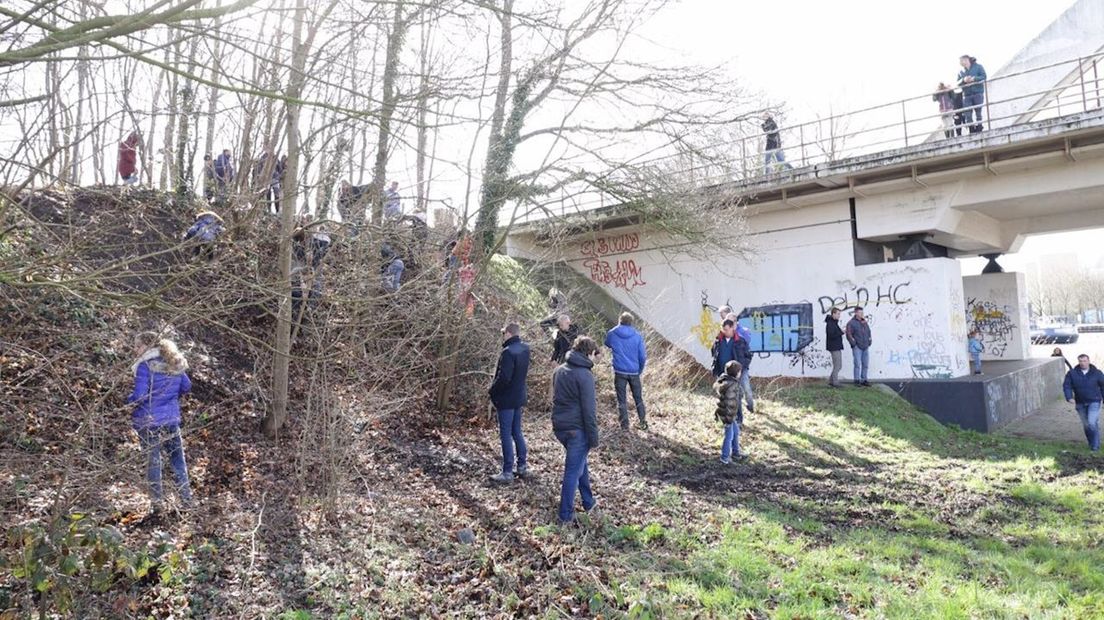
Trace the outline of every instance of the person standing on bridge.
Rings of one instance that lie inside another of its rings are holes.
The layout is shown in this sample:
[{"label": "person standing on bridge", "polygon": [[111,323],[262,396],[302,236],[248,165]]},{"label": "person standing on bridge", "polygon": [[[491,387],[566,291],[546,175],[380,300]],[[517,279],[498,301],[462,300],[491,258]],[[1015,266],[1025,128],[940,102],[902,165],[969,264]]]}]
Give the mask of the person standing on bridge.
[{"label": "person standing on bridge", "polygon": [[954,137],[954,130],[956,111],[955,98],[953,94],[953,88],[942,82],[940,82],[932,98],[937,102],[944,131],[945,138],[950,138]]},{"label": "person standing on bridge", "polygon": [[631,389],[639,420],[637,428],[647,431],[646,412],[642,394],[641,376],[645,368],[647,358],[643,337],[633,326],[634,318],[632,314],[625,312],[619,316],[619,325],[608,332],[604,344],[612,350],[615,390],[617,399],[620,425],[623,430],[628,430],[629,424],[626,387]]},{"label": "person standing on bridge", "polygon": [[1091,451],[1098,452],[1100,448],[1100,428],[1099,428],[1101,404],[1104,399],[1104,373],[1091,364],[1089,356],[1081,353],[1078,357],[1078,365],[1069,371],[1066,375],[1063,386],[1064,394],[1067,401],[1074,404],[1081,421]]},{"label": "person standing on bridge", "polygon": [[[492,403],[497,411],[502,452],[502,470],[491,478],[494,482],[505,483],[513,481],[516,475],[523,478],[528,475],[527,458],[527,447],[522,431],[522,409],[527,402],[527,375],[530,363],[530,347],[520,338],[520,326],[516,323],[508,323],[501,332],[505,339],[489,393]],[[515,447],[517,468],[515,473]]]},{"label": "person standing on bridge", "polygon": [[979,133],[983,129],[981,108],[984,104],[986,72],[982,65],[978,64],[976,58],[969,55],[964,55],[959,58],[962,69],[958,75],[958,83],[962,88],[964,109],[962,113],[966,122],[969,126],[969,133]]},{"label": "person standing on bridge", "polygon": [[872,336],[870,327],[864,316],[864,309],[860,306],[855,306],[853,316],[846,326],[845,334],[853,353],[853,377],[855,386],[870,386],[868,379],[869,355],[869,348],[872,342]]},{"label": "person standing on bridge", "polygon": [[838,376],[842,366],[843,337],[844,333],[839,324],[840,315],[841,313],[839,307],[833,307],[828,316],[825,317],[825,328],[826,350],[830,353],[832,362],[832,368],[828,384],[831,388],[839,388]]},{"label": "person standing on bridge", "polygon": [[777,163],[778,168],[792,169],[792,166],[785,161],[785,157],[777,124],[773,118],[769,113],[764,113],[761,128],[766,137],[765,152],[764,174],[769,174],[772,170],[772,160]]}]

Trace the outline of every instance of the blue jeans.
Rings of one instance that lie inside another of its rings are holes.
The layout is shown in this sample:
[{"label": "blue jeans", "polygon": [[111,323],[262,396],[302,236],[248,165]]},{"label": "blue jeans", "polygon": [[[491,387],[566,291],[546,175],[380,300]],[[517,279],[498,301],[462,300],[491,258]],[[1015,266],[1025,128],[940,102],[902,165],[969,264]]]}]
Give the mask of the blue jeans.
[{"label": "blue jeans", "polygon": [[162,483],[162,452],[167,451],[180,498],[185,504],[190,503],[192,498],[180,431],[178,424],[137,429],[143,449],[147,452],[148,460],[147,474],[151,493],[154,502],[160,502],[163,496]]},{"label": "blue jeans", "polygon": [[1076,403],[1076,409],[1081,419],[1086,438],[1092,451],[1099,451],[1101,442],[1100,423],[1101,401],[1085,403]]},{"label": "blue jeans", "polygon": [[787,169],[793,168],[785,160],[784,150],[780,149],[773,149],[765,151],[765,158],[764,167],[765,173],[771,172],[772,164],[772,160],[780,164]]},{"label": "blue jeans", "polygon": [[856,384],[867,381],[869,362],[869,349],[852,348],[854,366],[853,373],[854,381]]},{"label": "blue jeans", "polygon": [[621,425],[625,428],[629,424],[626,387],[628,386],[631,390],[635,405],[637,414],[640,422],[646,422],[646,412],[642,394],[642,387],[640,375],[631,375],[615,373],[615,390],[618,404],[619,420]]},{"label": "blue jeans", "polygon": [[556,437],[565,448],[565,464],[561,490],[560,506],[558,515],[560,522],[565,523],[573,521],[575,516],[574,501],[576,490],[580,494],[584,510],[590,510],[596,503],[591,491],[587,458],[589,450],[589,445],[584,432],[580,430],[554,432]]},{"label": "blue jeans", "polygon": [[965,123],[969,125],[977,125],[977,130],[981,130],[982,118],[981,106],[984,104],[984,93],[963,95],[963,104],[962,115]]},{"label": "blue jeans", "polygon": [[503,459],[502,473],[512,474],[514,470],[515,444],[517,455],[517,466],[519,470],[526,466],[527,458],[527,448],[522,431],[522,407],[514,409],[504,409],[498,410],[498,417]]},{"label": "blue jeans", "polygon": [[739,440],[740,430],[740,422],[734,421],[733,423],[724,425],[724,436],[721,449],[721,459],[725,461],[730,460],[732,456],[740,454]]},{"label": "blue jeans", "polygon": [[976,353],[971,355],[974,365],[974,369],[976,373],[981,373],[982,369],[981,358],[981,353]]},{"label": "blue jeans", "polygon": [[750,375],[746,366],[744,370],[741,374],[739,381],[745,396],[746,405],[749,412],[754,412],[754,396],[750,379]]}]

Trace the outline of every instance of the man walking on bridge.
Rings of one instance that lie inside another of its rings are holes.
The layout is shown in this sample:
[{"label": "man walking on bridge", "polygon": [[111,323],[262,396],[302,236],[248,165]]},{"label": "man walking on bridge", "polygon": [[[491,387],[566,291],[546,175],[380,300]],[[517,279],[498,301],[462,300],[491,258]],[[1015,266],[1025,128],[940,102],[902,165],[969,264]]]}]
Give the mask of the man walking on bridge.
[{"label": "man walking on bridge", "polygon": [[864,312],[862,306],[855,306],[853,317],[847,324],[845,334],[852,349],[854,366],[853,371],[854,385],[859,386],[871,386],[868,380],[869,350],[872,340],[871,330],[864,316]]},{"label": "man walking on bridge", "polygon": [[962,114],[971,134],[978,133],[983,130],[981,108],[984,103],[986,73],[982,65],[978,64],[975,57],[963,54],[960,58],[960,64],[963,68],[958,75],[959,84],[962,88],[964,108]]},{"label": "man walking on bridge", "polygon": [[777,124],[768,112],[763,115],[763,121],[761,128],[766,136],[765,153],[764,174],[769,174],[772,170],[772,160],[776,162],[779,168],[792,169],[792,166],[785,161],[785,156],[782,148],[780,135]]}]

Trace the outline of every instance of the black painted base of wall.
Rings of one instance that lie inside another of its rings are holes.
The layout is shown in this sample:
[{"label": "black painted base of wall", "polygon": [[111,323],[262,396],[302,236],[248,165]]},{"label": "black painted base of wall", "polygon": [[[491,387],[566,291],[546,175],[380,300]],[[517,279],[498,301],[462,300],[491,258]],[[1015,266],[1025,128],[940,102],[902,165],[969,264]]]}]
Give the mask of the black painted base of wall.
[{"label": "black painted base of wall", "polygon": [[984,375],[972,375],[951,379],[923,379],[878,381],[893,389],[904,398],[944,424],[954,424],[963,428],[984,432],[991,432],[1032,413],[1062,398],[1062,383],[1066,370],[1064,363],[1057,357],[1005,362],[984,362],[983,367]]}]

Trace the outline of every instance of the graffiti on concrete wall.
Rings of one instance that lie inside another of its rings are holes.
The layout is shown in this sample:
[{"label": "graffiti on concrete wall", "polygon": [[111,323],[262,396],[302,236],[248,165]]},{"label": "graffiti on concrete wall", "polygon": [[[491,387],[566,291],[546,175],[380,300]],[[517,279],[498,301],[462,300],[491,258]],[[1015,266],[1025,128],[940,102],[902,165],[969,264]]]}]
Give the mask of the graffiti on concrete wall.
[{"label": "graffiti on concrete wall", "polygon": [[887,284],[880,284],[873,286],[855,286],[841,295],[823,295],[818,298],[821,313],[825,314],[834,307],[843,310],[849,310],[859,307],[879,307],[885,305],[898,305],[907,304],[912,301],[908,291],[911,281],[905,281]]},{"label": "graffiti on concrete wall", "polygon": [[591,279],[598,284],[613,286],[628,291],[647,284],[641,267],[633,259],[622,256],[638,249],[640,244],[638,233],[629,233],[584,241],[580,246],[580,251],[584,258],[583,264]]},{"label": "graffiti on concrete wall", "polygon": [[980,332],[986,352],[993,356],[1002,357],[1008,349],[1014,338],[1014,331],[1016,327],[1011,318],[1012,310],[1008,305],[999,305],[994,302],[971,297],[966,304],[966,319],[970,327]]},{"label": "graffiti on concrete wall", "polygon": [[812,305],[808,303],[768,305],[743,309],[738,315],[738,322],[750,332],[749,344],[751,352],[760,353],[794,353],[802,350],[813,341],[812,314]]}]

